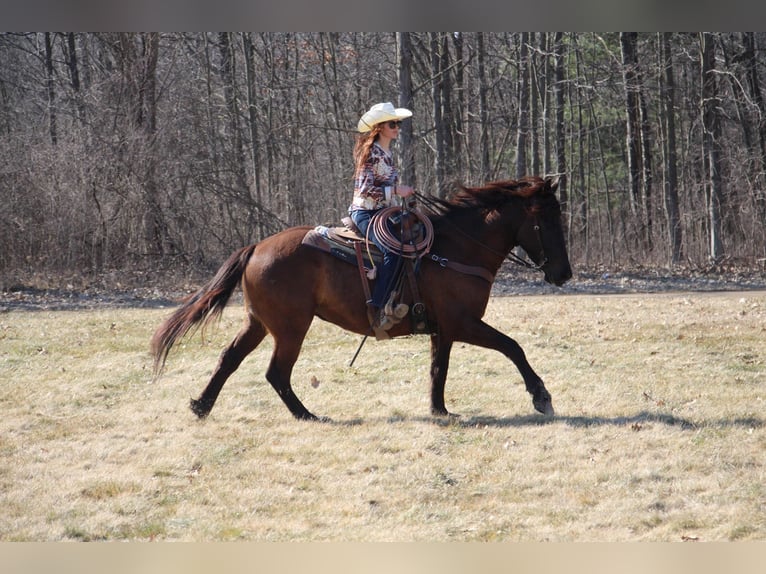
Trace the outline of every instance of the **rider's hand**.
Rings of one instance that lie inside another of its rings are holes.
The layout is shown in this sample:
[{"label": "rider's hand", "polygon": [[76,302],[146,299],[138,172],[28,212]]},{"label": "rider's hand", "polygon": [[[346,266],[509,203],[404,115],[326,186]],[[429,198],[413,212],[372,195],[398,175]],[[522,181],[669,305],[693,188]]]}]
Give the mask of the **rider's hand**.
[{"label": "rider's hand", "polygon": [[411,186],[401,185],[397,185],[395,188],[395,193],[403,198],[409,197],[415,192]]}]

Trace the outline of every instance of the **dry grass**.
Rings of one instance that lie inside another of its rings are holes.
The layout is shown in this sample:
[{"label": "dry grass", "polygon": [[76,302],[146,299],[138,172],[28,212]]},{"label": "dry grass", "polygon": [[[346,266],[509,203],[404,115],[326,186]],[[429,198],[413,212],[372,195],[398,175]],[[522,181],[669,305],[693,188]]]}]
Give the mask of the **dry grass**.
[{"label": "dry grass", "polygon": [[382,343],[368,341],[353,369],[346,367],[361,338],[316,321],[295,370],[294,387],[310,411],[331,417],[329,424],[294,421],[263,377],[272,345],[264,342],[229,381],[209,419],[199,422],[187,408],[188,398],[201,392],[221,350],[239,328],[241,309],[229,308],[217,328],[190,339],[170,356],[166,376],[152,383],[147,345],[151,333],[170,310],[108,310],[85,312],[11,312],[0,316],[0,540],[279,540],[408,541],[765,540],[766,532],[764,389],[766,385],[766,293],[608,296],[535,296],[492,299],[486,319],[518,340],[553,395],[558,417],[548,420],[535,414],[516,369],[498,353],[458,345],[454,351],[447,387],[447,406],[463,417],[450,423],[428,416],[428,338],[421,337]]}]

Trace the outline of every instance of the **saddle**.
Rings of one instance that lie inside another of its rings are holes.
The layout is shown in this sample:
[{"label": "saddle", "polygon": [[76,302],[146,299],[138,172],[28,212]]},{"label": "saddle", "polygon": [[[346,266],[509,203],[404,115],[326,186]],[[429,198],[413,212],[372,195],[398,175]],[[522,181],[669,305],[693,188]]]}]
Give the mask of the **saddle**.
[{"label": "saddle", "polygon": [[[330,227],[321,225],[307,232],[303,239],[302,244],[324,251],[348,263],[357,265],[367,301],[371,298],[369,281],[374,278],[374,267],[382,263],[383,254],[377,246],[371,242],[367,242],[349,216],[342,219],[343,226]],[[387,303],[387,307],[395,306],[401,299],[403,278],[407,276],[413,300],[410,306],[410,316],[413,334],[431,334],[425,315],[425,306],[421,303],[415,276],[415,265],[412,258],[403,258],[402,272],[394,282],[395,286]],[[422,225],[409,223],[409,225],[402,225],[409,241],[422,240],[425,232]],[[375,336],[379,340],[390,338],[387,332],[379,329],[374,329]],[[368,311],[368,316],[372,328],[375,319]]]},{"label": "saddle", "polygon": [[383,254],[373,243],[365,245],[366,241],[349,216],[342,219],[343,226],[331,227],[320,225],[309,231],[302,241],[303,244],[316,248],[331,254],[340,259],[352,264],[357,263],[357,248],[361,246],[365,271],[369,271],[373,267],[381,263]]}]

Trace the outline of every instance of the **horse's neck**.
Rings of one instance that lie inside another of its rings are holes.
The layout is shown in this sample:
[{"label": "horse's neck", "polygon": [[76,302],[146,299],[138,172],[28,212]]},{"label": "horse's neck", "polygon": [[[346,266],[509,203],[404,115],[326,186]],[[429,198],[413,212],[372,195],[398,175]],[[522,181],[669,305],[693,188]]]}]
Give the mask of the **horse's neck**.
[{"label": "horse's neck", "polygon": [[[481,265],[494,273],[499,268],[507,254],[514,246],[509,226],[496,214],[485,215],[481,213],[462,213],[459,217],[449,218],[441,223],[436,230],[436,237],[432,251],[443,257],[450,257],[459,258],[465,261]],[[446,253],[440,253],[438,249],[444,249]]]}]

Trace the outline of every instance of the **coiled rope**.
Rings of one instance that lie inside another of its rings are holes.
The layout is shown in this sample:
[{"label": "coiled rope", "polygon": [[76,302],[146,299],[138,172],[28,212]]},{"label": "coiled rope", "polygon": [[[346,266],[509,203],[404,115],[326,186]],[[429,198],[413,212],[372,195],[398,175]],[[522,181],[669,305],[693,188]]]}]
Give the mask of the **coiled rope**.
[{"label": "coiled rope", "polygon": [[404,211],[401,206],[391,206],[378,211],[372,218],[368,231],[371,227],[375,235],[386,248],[407,258],[416,258],[426,254],[430,251],[434,239],[433,224],[429,218],[417,210],[409,210],[408,213],[415,216],[418,221],[422,224],[424,229],[423,238],[417,242],[406,242],[392,233],[388,225],[389,218]]}]

